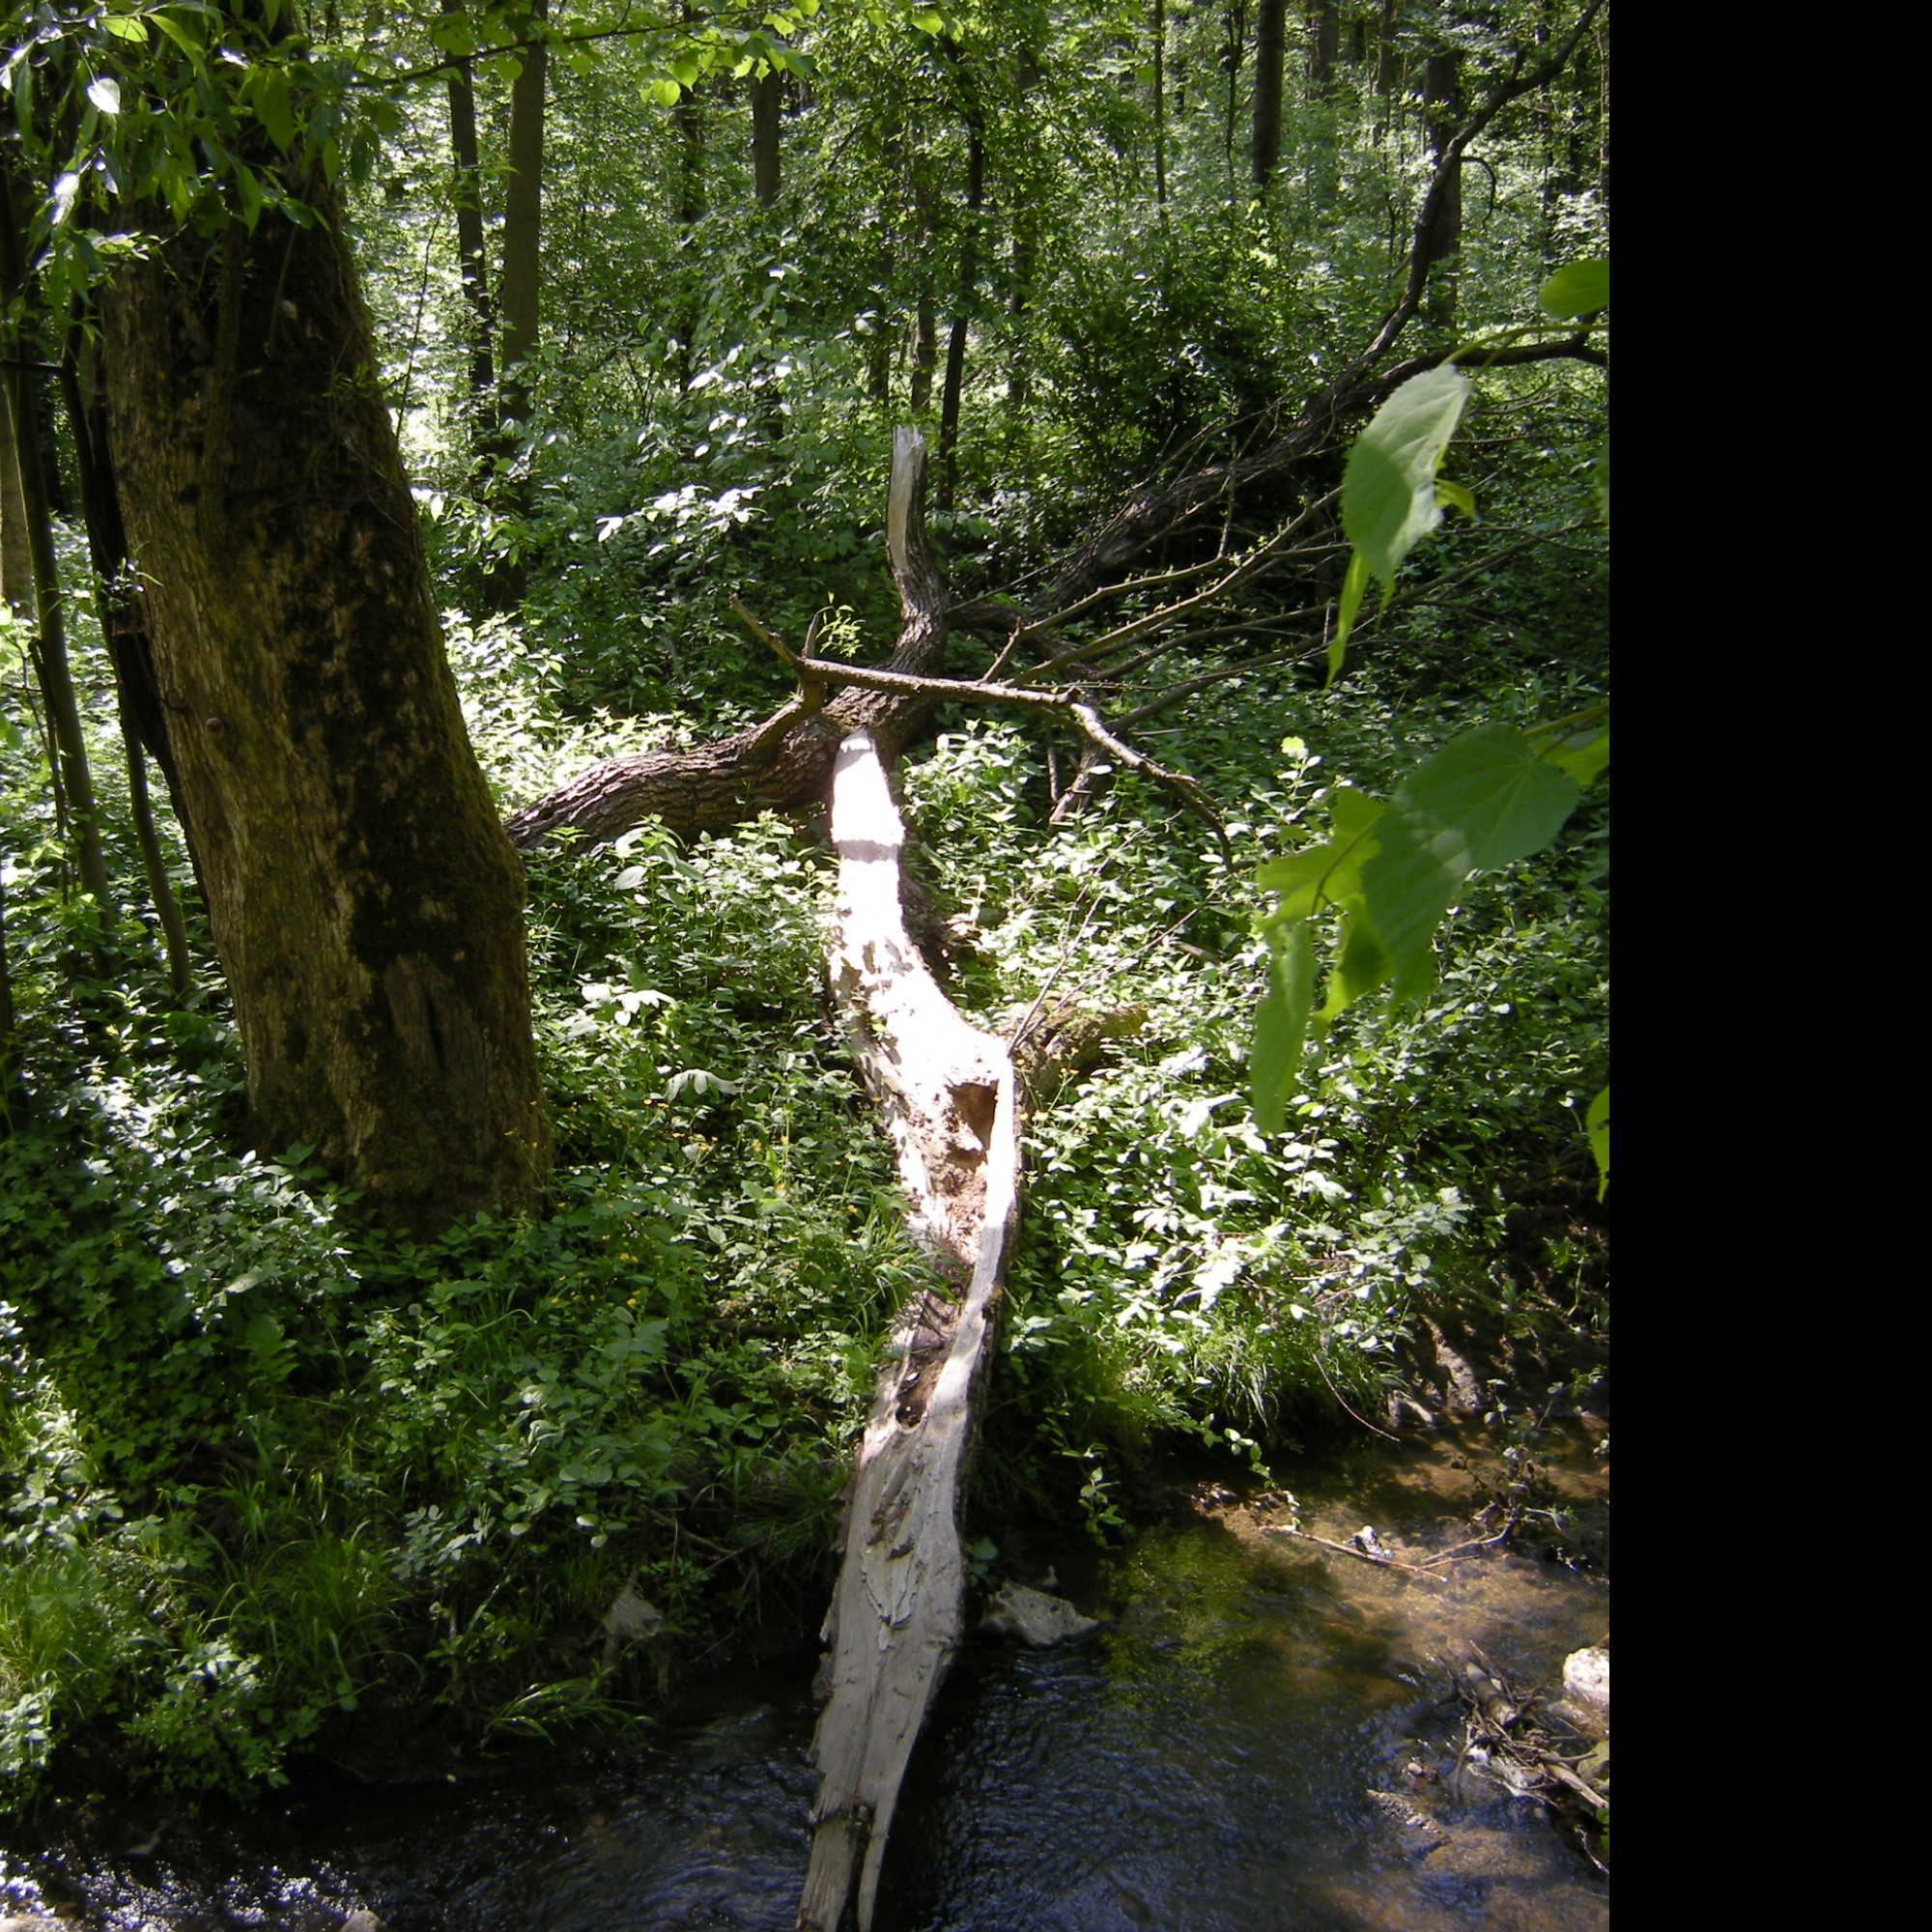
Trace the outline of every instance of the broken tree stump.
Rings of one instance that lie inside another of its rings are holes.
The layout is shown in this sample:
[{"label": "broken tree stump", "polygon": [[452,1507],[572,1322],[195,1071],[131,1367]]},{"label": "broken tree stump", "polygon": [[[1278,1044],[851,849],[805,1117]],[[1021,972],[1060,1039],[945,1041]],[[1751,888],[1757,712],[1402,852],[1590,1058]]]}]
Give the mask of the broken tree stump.
[{"label": "broken tree stump", "polygon": [[838,906],[827,970],[865,1081],[895,1143],[912,1233],[934,1262],[935,1284],[900,1310],[859,1449],[845,1517],[842,1561],[824,1633],[829,1693],[812,1747],[820,1777],[810,1861],[797,1921],[804,1932],[838,1932],[857,1883],[857,1926],[869,1932],[892,1817],[916,1738],[962,1633],[965,1571],[956,1520],[975,1402],[984,1378],[989,1320],[1001,1289],[1016,1209],[1018,1145],[1013,1068],[1005,1042],[971,1026],[951,1005],[904,930],[898,895],[902,828],[873,739],[860,730],[840,745],[834,776],[832,837],[839,856]]}]

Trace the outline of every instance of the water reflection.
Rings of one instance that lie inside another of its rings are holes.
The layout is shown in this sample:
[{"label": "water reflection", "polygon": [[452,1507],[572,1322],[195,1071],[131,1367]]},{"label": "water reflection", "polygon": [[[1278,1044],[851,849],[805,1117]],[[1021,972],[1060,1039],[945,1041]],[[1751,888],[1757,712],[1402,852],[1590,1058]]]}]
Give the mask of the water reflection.
[{"label": "water reflection", "polygon": [[[1280,1514],[1223,1492],[1080,1577],[1073,1592],[1110,1621],[1085,1644],[1043,1654],[975,1645],[961,1659],[915,1761],[880,1901],[879,1932],[1311,1932],[1485,1927],[1590,1932],[1607,1922],[1607,1891],[1530,1800],[1513,1798],[1460,1764],[1453,1673],[1474,1647],[1516,1678],[1553,1679],[1564,1653],[1605,1635],[1608,1596],[1602,1582],[1532,1554],[1479,1555],[1431,1582],[1274,1535]],[[697,1731],[660,1737],[576,1775],[514,1773],[492,1784],[318,1795],[274,1816],[111,1859],[57,1849],[0,1861],[0,1911],[37,1908],[115,1932],[212,1932],[248,1925],[321,1932],[366,1903],[399,1932],[649,1932],[675,1927],[791,1928],[806,1855],[812,1714],[802,1668],[747,1687],[747,1700]],[[1464,1534],[1479,1456],[1447,1443],[1382,1456],[1353,1455],[1297,1474],[1303,1526],[1340,1542],[1370,1521],[1399,1556],[1446,1548]],[[1602,1479],[1583,1446],[1560,1480],[1586,1509]]]}]

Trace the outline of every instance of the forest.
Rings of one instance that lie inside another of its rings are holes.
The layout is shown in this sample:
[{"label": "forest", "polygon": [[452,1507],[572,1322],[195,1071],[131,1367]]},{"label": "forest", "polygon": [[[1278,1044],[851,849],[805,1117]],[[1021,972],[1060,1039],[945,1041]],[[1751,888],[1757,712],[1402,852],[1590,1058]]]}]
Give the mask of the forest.
[{"label": "forest", "polygon": [[[1478,1439],[1494,1461],[1497,1542],[1570,1533],[1545,1476],[1562,1429],[1608,1414],[1608,12],[1602,0],[783,0],[766,11],[709,0],[9,0],[0,80],[0,1819],[90,1805],[250,1806],[324,1773],[607,1747],[707,1677],[831,1643],[802,1924],[929,1922],[878,1898],[888,1828],[927,1705],[991,1592],[1038,1582],[1050,1548],[1123,1562],[1180,1470],[1223,1495],[1287,1495],[1329,1446]],[[1588,1854],[1607,1861],[1607,1808],[1571,1757]]]}]

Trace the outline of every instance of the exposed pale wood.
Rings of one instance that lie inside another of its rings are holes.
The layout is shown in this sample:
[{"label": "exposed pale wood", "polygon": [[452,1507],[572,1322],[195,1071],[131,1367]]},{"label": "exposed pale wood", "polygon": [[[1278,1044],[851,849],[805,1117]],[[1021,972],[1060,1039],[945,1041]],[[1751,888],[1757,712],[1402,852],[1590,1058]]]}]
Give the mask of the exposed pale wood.
[{"label": "exposed pale wood", "polygon": [[[813,1747],[821,1781],[813,1809],[814,1840],[798,1919],[807,1932],[837,1932],[851,1909],[868,1932],[894,1810],[915,1741],[962,1630],[965,1573],[956,1521],[975,1398],[983,1377],[988,1322],[999,1293],[1015,1211],[1018,1150],[1013,1066],[1004,1041],[972,1028],[948,1002],[905,930],[900,906],[902,826],[887,781],[886,757],[897,745],[862,725],[843,736],[833,766],[831,835],[840,859],[838,910],[827,975],[865,1081],[894,1140],[913,1234],[934,1264],[931,1284],[899,1311],[856,1459],[843,1527],[841,1566],[824,1630],[826,1704]],[[944,635],[947,587],[929,554],[923,526],[926,451],[916,431],[896,431],[887,521],[889,553],[904,613],[899,644]]]},{"label": "exposed pale wood", "polygon": [[832,834],[840,861],[837,923],[828,962],[833,991],[853,1039],[863,1076],[895,1140],[913,1233],[934,1262],[935,1284],[900,1312],[857,1459],[845,1524],[843,1559],[825,1631],[829,1696],[813,1747],[822,1781],[812,1814],[816,1832],[798,1923],[811,1932],[837,1932],[857,1879],[857,1924],[868,1932],[893,1812],[922,1722],[962,1633],[964,1573],[957,1524],[962,1472],[992,1311],[1000,1291],[1015,1214],[1018,1149],[1012,1063],[1003,1040],[975,1029],[952,1007],[904,931],[898,899],[902,827],[872,738],[858,731],[840,746],[835,773]]}]

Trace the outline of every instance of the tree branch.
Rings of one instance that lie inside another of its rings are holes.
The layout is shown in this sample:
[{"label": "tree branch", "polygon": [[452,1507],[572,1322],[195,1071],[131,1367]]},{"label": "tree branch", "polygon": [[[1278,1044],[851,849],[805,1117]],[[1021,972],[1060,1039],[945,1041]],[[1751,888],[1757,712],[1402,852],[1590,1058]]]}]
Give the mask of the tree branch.
[{"label": "tree branch", "polygon": [[1562,72],[1605,1],[1587,0],[1574,27],[1546,59],[1527,73],[1523,73],[1524,49],[1519,48],[1508,74],[1492,88],[1473,115],[1454,133],[1444,147],[1417,214],[1413,229],[1403,295],[1352,368],[1364,372],[1381,358],[1418,310],[1424,295],[1432,263],[1430,248],[1443,199],[1460,170],[1465,151],[1509,102],[1548,83]]}]

